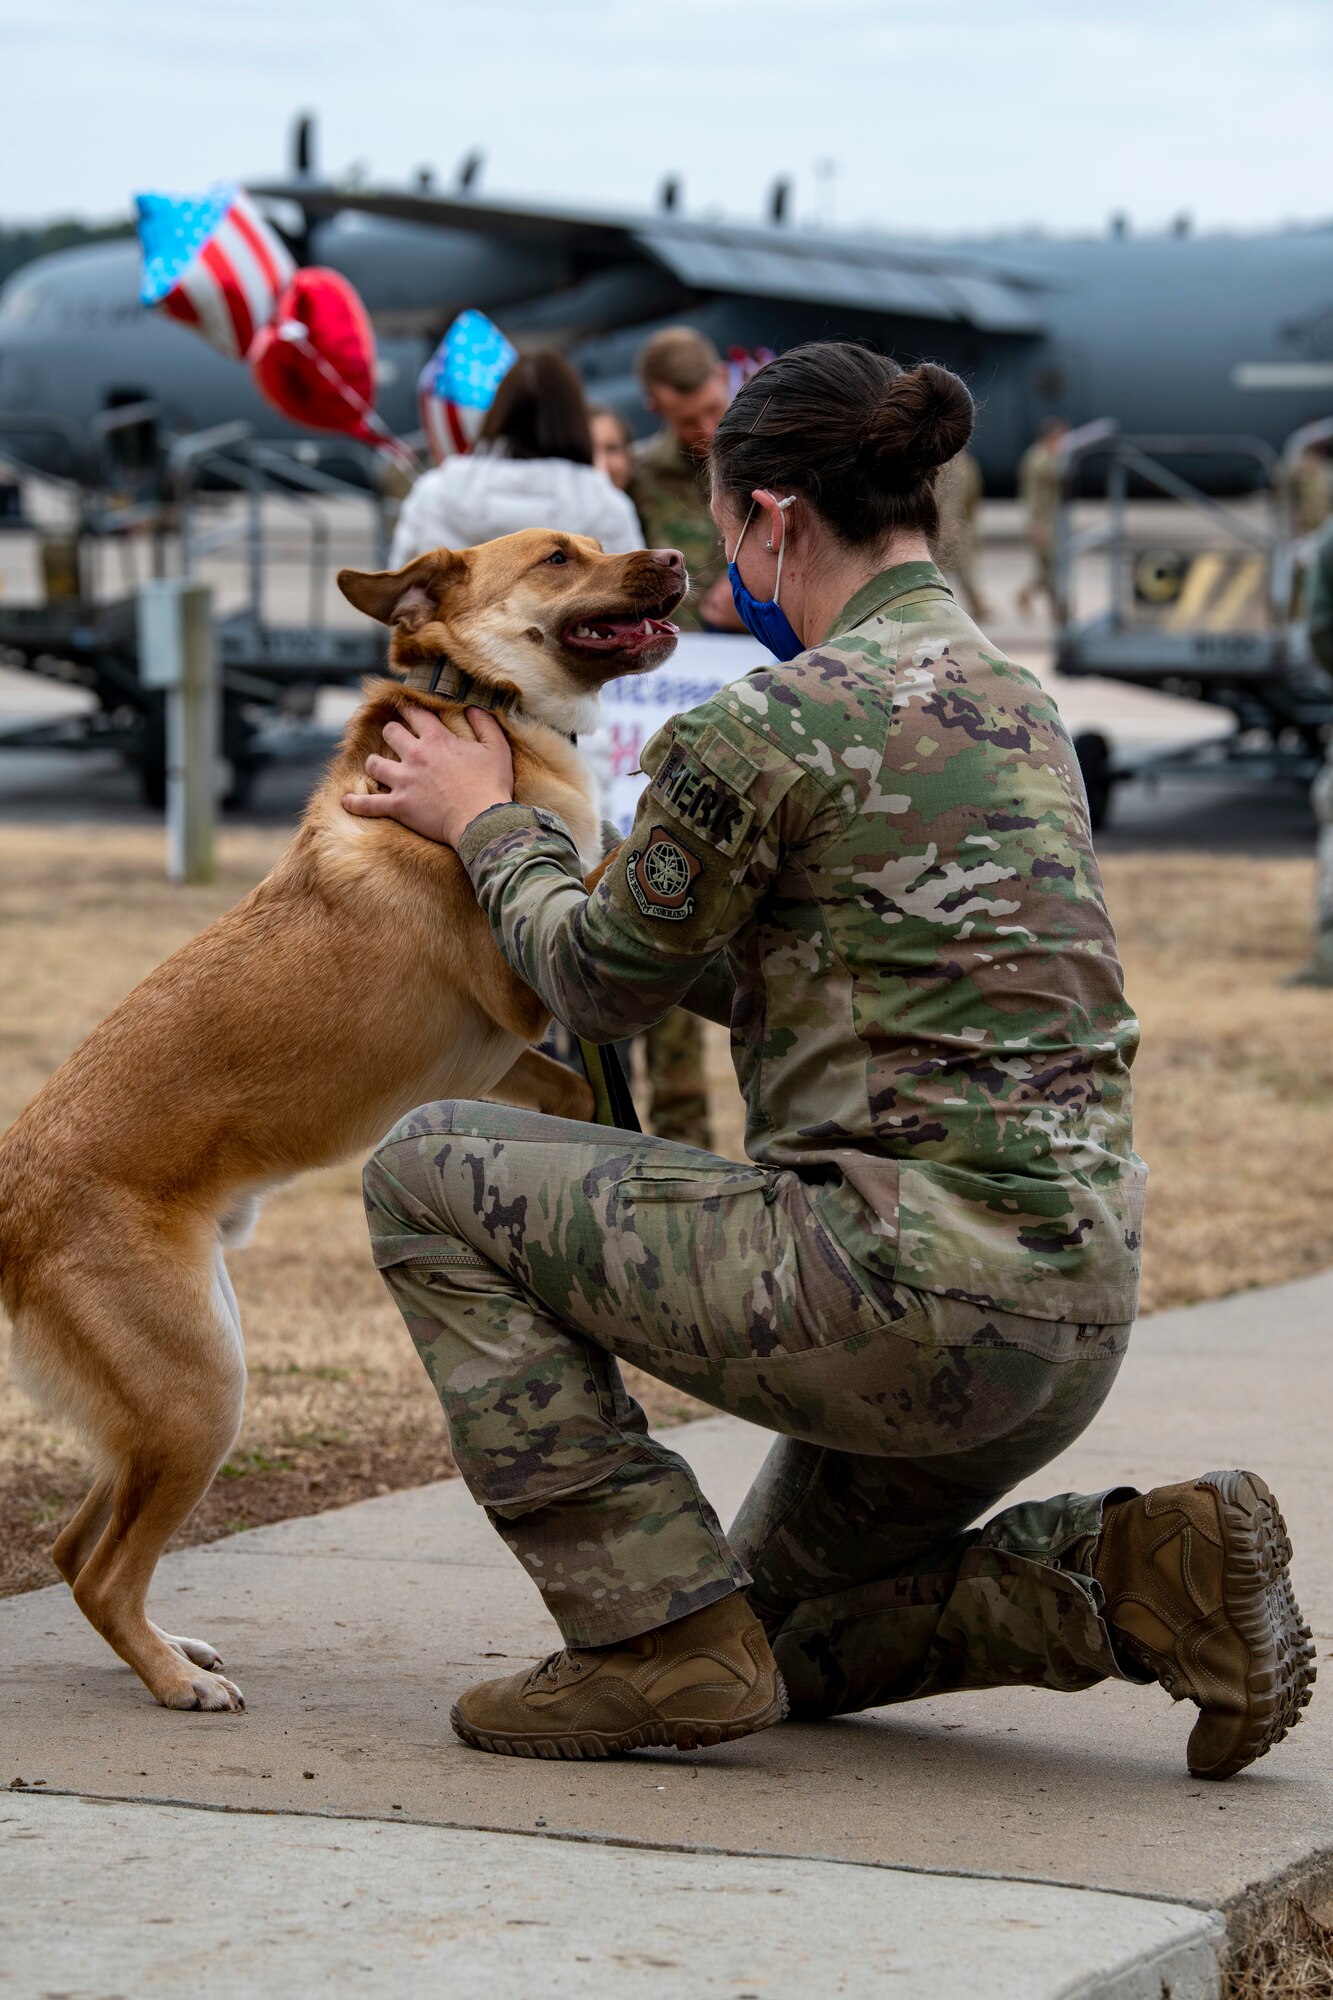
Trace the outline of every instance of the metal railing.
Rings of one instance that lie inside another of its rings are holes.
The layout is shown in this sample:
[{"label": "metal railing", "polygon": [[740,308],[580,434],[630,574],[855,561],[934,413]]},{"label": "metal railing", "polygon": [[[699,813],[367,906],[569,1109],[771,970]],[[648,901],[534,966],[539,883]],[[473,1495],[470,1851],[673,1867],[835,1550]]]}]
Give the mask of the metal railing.
[{"label": "metal railing", "polygon": [[[319,500],[354,502],[370,510],[370,539],[376,563],[387,564],[389,523],[386,500],[375,487],[365,488],[326,472],[309,456],[324,449],[312,443],[301,457],[255,438],[250,423],[239,421],[175,440],[167,456],[176,509],[182,575],[196,575],[201,560],[243,543],[245,553],[246,613],[257,633],[266,629],[265,574],[268,555],[267,506],[286,508],[308,533],[308,626],[313,631],[326,630],[332,534],[329,520]],[[205,478],[245,496],[242,518],[201,528],[201,480]],[[345,458],[350,447],[329,447]]]},{"label": "metal railing", "polygon": [[[1282,571],[1288,541],[1276,494],[1279,456],[1265,440],[1245,434],[1206,436],[1183,434],[1140,436],[1123,434],[1115,420],[1102,419],[1068,433],[1058,451],[1062,495],[1053,530],[1052,565],[1060,623],[1067,628],[1075,624],[1077,564],[1087,556],[1105,552],[1110,569],[1111,591],[1106,623],[1110,630],[1124,629],[1130,621],[1127,594],[1129,570],[1124,558],[1130,542],[1127,514],[1131,479],[1137,479],[1153,492],[1181,503],[1222,533],[1230,542],[1248,548],[1262,563],[1264,621],[1270,628],[1285,622],[1290,601],[1289,580]],[[1167,462],[1191,458],[1252,461],[1260,474],[1259,496],[1266,518],[1258,522],[1194,483]],[[1073,511],[1078,476],[1087,461],[1106,457],[1105,518],[1081,529],[1075,526]]]}]

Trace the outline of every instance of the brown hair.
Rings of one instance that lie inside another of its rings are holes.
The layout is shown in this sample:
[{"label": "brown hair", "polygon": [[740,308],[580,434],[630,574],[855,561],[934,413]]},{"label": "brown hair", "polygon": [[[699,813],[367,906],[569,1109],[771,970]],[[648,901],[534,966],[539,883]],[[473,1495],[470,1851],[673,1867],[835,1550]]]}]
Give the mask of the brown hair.
[{"label": "brown hair", "polygon": [[645,391],[662,386],[683,395],[699,390],[720,365],[719,351],[709,338],[689,326],[677,325],[658,330],[641,348],[636,359],[636,372]]},{"label": "brown hair", "polygon": [[506,456],[521,460],[558,458],[590,466],[593,460],[591,432],[581,382],[571,364],[555,352],[540,352],[517,359],[504,377],[483,422],[477,442],[502,447]]},{"label": "brown hair", "polygon": [[973,401],[963,381],[943,367],[926,362],[908,370],[870,348],[850,343],[810,342],[789,350],[757,372],[740,390],[720,422],[709,455],[714,484],[745,511],[755,488],[796,491],[808,499],[842,542],[857,549],[912,529],[933,537],[939,527],[933,475],[967,445],[973,426]]}]

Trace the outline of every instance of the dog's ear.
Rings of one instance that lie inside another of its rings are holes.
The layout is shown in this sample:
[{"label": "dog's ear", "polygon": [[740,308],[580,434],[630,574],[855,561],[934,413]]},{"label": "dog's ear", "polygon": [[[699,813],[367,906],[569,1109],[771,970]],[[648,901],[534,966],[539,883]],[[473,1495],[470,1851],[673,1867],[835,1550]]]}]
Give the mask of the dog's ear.
[{"label": "dog's ear", "polygon": [[341,592],[355,608],[387,625],[403,625],[411,631],[437,614],[446,595],[461,579],[467,567],[462,557],[451,550],[441,549],[420,556],[398,571],[370,572],[342,569],[336,578]]}]

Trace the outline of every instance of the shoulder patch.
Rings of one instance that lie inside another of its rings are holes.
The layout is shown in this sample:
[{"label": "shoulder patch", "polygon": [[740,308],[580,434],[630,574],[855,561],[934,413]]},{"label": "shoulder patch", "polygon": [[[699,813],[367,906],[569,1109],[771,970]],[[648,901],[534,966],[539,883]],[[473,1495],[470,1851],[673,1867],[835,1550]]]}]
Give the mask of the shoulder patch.
[{"label": "shoulder patch", "polygon": [[724,855],[735,854],[753,816],[753,805],[741,792],[708,765],[706,759],[678,741],[672,743],[652,782],[649,792],[708,844]]},{"label": "shoulder patch", "polygon": [[642,915],[667,921],[684,921],[692,915],[695,907],[694,884],[703,871],[703,862],[671,830],[655,825],[644,848],[629,850],[626,860],[626,880],[631,894]]}]

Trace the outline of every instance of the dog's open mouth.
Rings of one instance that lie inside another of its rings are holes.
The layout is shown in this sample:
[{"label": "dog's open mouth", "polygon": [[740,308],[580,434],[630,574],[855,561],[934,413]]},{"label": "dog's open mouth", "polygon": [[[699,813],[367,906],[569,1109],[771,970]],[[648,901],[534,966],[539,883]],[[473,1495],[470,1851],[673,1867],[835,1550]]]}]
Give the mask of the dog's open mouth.
[{"label": "dog's open mouth", "polygon": [[665,640],[673,640],[679,636],[679,628],[669,620],[658,618],[595,617],[573,623],[562,632],[562,643],[574,650],[597,653],[623,653],[633,656]]}]

